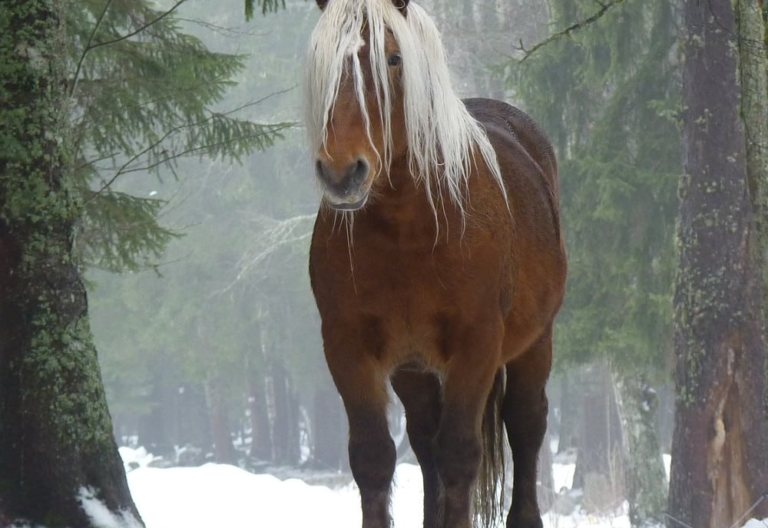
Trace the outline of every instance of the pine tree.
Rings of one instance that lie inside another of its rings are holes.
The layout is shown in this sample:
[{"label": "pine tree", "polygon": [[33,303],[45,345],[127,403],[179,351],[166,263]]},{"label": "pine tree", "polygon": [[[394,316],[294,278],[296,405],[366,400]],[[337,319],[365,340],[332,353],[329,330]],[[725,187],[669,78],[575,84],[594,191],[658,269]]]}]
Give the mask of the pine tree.
[{"label": "pine tree", "polygon": [[[564,307],[557,321],[555,360],[561,370],[575,363],[604,358],[609,361],[618,390],[624,440],[629,451],[625,461],[631,521],[635,527],[660,522],[664,503],[665,478],[651,410],[655,408],[654,385],[663,382],[664,352],[669,344],[675,190],[679,164],[679,141],[674,119],[677,96],[674,16],[669,2],[626,2],[569,38],[558,39],[537,50],[513,70],[512,87],[553,138],[559,154],[564,232],[569,253],[569,283]],[[596,13],[595,2],[551,1],[555,28],[565,28]]]},{"label": "pine tree", "polygon": [[208,52],[198,39],[182,33],[171,12],[155,10],[149,3],[112,0],[75,2],[32,0],[14,0],[0,9],[0,109],[3,126],[0,139],[0,525],[21,518],[51,526],[92,526],[84,504],[97,499],[120,519],[141,521],[130,497],[113,435],[90,331],[82,272],[85,265],[111,270],[138,269],[154,262],[174,233],[158,223],[161,201],[129,194],[130,185],[123,185],[125,175],[179,168],[183,157],[204,155],[237,161],[250,152],[270,146],[288,124],[261,125],[214,108],[243,64],[243,57]]},{"label": "pine tree", "polygon": [[[150,190],[170,200],[164,211],[164,225],[180,226],[185,236],[170,242],[156,273],[146,271],[119,276],[94,273],[94,325],[111,402],[127,428],[139,421],[143,424],[178,421],[179,404],[190,394],[204,394],[203,385],[224,378],[226,386],[217,392],[226,409],[232,431],[237,430],[244,412],[251,411],[260,438],[271,437],[274,419],[264,428],[265,395],[273,396],[272,363],[279,362],[306,408],[310,406],[318,382],[317,369],[325,369],[306,271],[306,247],[318,201],[304,154],[301,131],[286,130],[286,140],[244,158],[242,167],[208,159],[201,163],[183,159],[178,165],[179,181],[164,176],[161,181],[136,173],[123,180],[120,189],[146,196]],[[261,50],[244,59],[249,74],[220,104],[232,107],[247,105],[254,97],[265,102],[247,107],[251,113],[267,114],[270,119],[291,120],[296,118],[298,91],[286,89],[295,84],[297,57],[305,51],[301,37],[309,34],[317,12],[316,5],[296,2],[273,17],[255,20],[253,35],[221,27],[241,20],[241,13],[222,11],[214,34],[199,23],[188,28],[214,48]],[[200,435],[185,438],[181,427],[164,427],[152,440],[168,444],[191,442],[206,449],[209,441]],[[206,20],[204,4],[189,4],[181,11],[183,18]],[[280,23],[287,30],[264,37],[260,24]],[[261,461],[274,455],[271,445],[253,449]],[[170,375],[161,378],[147,374],[166,367]],[[208,373],[221,373],[207,381]],[[332,402],[342,413],[338,399]],[[343,430],[333,431],[343,438]]]},{"label": "pine tree", "polygon": [[88,265],[111,271],[139,270],[158,258],[175,234],[158,223],[157,218],[165,202],[159,199],[125,192],[120,186],[121,180],[145,172],[161,177],[161,170],[168,171],[177,179],[179,162],[184,158],[205,156],[240,162],[247,153],[271,147],[289,123],[262,124],[235,116],[238,109],[219,111],[214,106],[235,83],[232,78],[243,69],[245,56],[210,52],[199,39],[181,31],[173,12],[157,10],[150,2],[87,0],[73,5],[68,12],[73,68],[68,89],[74,100],[76,174],[86,208],[78,242]]}]

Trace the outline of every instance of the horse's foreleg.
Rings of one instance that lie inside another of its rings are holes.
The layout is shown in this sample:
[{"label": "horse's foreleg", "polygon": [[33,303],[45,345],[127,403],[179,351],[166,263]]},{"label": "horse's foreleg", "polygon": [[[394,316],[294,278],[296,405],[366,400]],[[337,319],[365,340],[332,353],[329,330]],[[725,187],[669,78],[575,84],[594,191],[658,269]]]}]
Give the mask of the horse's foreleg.
[{"label": "horse's foreleg", "polygon": [[399,370],[390,378],[393,388],[402,402],[405,409],[409,441],[419,463],[423,477],[424,501],[424,515],[423,524],[424,528],[437,528],[438,512],[438,499],[440,491],[440,483],[435,458],[433,442],[438,429],[441,405],[441,391],[439,379],[431,373]]},{"label": "horse's foreleg", "polygon": [[388,401],[385,377],[375,359],[362,351],[350,355],[326,349],[326,357],[335,383],[344,403],[349,423],[349,458],[351,471],[360,491],[362,508],[363,528],[389,528],[391,524],[389,512],[389,501],[390,487],[395,468],[396,456],[395,447],[389,433],[386,412]]},{"label": "horse's foreleg", "polygon": [[450,355],[443,385],[443,406],[440,424],[436,439],[436,457],[444,491],[442,500],[443,512],[442,528],[471,528],[472,524],[472,509],[473,493],[482,454],[481,426],[484,409],[498,368],[501,346],[501,324],[494,328],[487,324],[476,325],[452,332],[448,338]]},{"label": "horse's foreleg", "polygon": [[507,385],[502,412],[513,456],[514,476],[512,505],[507,520],[507,528],[541,528],[542,522],[537,501],[536,483],[538,454],[546,431],[546,421],[548,406],[545,388],[551,365],[551,334],[550,332],[518,359],[507,365]]}]

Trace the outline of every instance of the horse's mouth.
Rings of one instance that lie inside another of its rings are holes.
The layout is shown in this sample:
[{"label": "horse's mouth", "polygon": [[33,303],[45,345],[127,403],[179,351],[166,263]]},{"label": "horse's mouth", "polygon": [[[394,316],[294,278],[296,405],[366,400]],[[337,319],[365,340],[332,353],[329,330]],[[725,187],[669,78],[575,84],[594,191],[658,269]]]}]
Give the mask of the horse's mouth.
[{"label": "horse's mouth", "polygon": [[368,198],[368,193],[366,192],[362,197],[362,198],[355,202],[333,202],[325,198],[325,203],[332,209],[338,211],[344,212],[355,211],[361,209],[365,204]]}]

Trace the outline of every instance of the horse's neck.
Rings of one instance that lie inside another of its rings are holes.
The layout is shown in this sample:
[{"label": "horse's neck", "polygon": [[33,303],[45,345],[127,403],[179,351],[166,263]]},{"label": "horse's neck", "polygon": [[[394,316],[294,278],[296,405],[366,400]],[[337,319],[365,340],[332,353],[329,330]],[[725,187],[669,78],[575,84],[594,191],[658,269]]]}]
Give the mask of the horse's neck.
[{"label": "horse's neck", "polygon": [[[407,162],[393,163],[389,175],[381,175],[381,184],[376,193],[376,199],[364,210],[370,221],[368,225],[379,231],[383,228],[394,237],[404,241],[408,239],[412,243],[422,242],[431,247],[435,244],[439,233],[444,235],[451,230],[460,226],[460,220],[456,214],[455,208],[449,201],[445,205],[445,211],[439,202],[435,204],[437,214],[427,197],[425,184],[418,184],[408,169]],[[448,200],[447,196],[443,199]]]}]

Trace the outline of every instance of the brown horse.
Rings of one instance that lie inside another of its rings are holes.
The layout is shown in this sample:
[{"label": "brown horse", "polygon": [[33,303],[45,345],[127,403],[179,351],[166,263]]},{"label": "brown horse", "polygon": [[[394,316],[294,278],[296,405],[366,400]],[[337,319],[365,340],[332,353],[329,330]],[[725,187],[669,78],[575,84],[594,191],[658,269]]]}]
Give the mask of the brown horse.
[{"label": "brown horse", "polygon": [[547,408],[545,385],[550,370],[553,320],[563,298],[566,263],[559,225],[556,161],[550,143],[526,114],[504,103],[485,99],[460,100],[452,89],[439,32],[421,7],[403,0],[317,0],[323,12],[313,35],[306,66],[306,122],[323,199],[310,248],[310,277],[321,319],[326,360],[349,417],[349,463],[360,490],[364,528],[389,527],[389,492],[395,466],[395,448],[387,427],[388,379],[405,407],[409,440],[423,471],[425,527],[471,527],[474,514],[500,511],[499,477],[503,419],[514,460],[514,489],[507,527],[532,528],[542,525],[536,497],[537,456],[545,432]]}]

